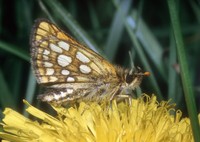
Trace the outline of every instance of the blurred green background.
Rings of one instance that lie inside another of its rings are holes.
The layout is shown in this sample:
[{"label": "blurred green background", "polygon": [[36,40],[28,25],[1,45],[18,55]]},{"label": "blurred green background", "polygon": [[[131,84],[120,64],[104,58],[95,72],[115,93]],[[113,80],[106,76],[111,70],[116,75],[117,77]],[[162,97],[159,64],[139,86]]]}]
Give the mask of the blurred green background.
[{"label": "blurred green background", "polygon": [[[170,11],[173,17],[173,9],[170,9],[170,0],[166,1],[157,0],[151,1],[147,1],[115,0],[111,1],[107,0],[96,1],[88,0],[80,1],[69,0],[65,1],[61,0],[17,0],[13,1],[9,0],[0,0],[0,99],[1,119],[2,113],[5,107],[10,107],[20,112],[24,112],[24,106],[21,99],[25,99],[35,105],[40,105],[36,97],[39,93],[40,88],[36,83],[30,64],[30,56],[29,52],[30,48],[29,40],[31,29],[35,19],[42,18],[46,18],[57,24],[60,28],[69,33],[78,40],[99,53],[111,62],[124,67],[130,67],[130,61],[129,52],[131,50],[135,66],[139,66],[145,71],[151,72],[151,76],[144,79],[141,87],[141,91],[150,95],[155,94],[159,101],[171,99],[171,103],[176,103],[178,108],[183,111],[184,116],[188,116],[188,111],[186,103],[188,99],[186,96],[190,99],[194,99],[197,105],[197,110],[199,113],[200,75],[200,1],[186,0],[176,1],[176,11],[178,18],[174,20],[179,22],[182,27],[178,27],[179,35],[184,44],[181,44],[174,34],[176,30],[176,26],[173,27],[172,16],[170,19]],[[181,69],[180,63],[181,57],[177,55],[183,55],[185,53],[186,57],[183,66],[186,65],[186,69]],[[177,46],[181,45],[185,52],[183,53],[179,52]],[[187,93],[183,87],[185,83],[186,90],[188,85],[191,93]],[[186,76],[186,80],[181,79],[180,73]]]}]

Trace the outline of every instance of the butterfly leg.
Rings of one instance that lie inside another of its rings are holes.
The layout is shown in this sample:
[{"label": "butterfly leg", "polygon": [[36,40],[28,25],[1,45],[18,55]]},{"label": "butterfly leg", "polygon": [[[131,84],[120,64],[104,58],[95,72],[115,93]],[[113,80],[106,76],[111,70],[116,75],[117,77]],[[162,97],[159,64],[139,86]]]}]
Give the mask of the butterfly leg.
[{"label": "butterfly leg", "polygon": [[117,101],[125,100],[126,102],[128,99],[128,103],[131,107],[132,103],[132,97],[128,95],[125,95],[121,94],[116,96]]}]

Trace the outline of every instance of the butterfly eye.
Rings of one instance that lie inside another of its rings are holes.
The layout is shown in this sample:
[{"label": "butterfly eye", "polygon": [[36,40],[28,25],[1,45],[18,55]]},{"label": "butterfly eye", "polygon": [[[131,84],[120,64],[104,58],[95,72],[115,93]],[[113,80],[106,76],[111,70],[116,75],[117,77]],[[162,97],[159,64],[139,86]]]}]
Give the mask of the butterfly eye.
[{"label": "butterfly eye", "polygon": [[132,74],[127,74],[125,79],[126,81],[126,83],[130,84],[133,80],[134,79],[134,75]]}]

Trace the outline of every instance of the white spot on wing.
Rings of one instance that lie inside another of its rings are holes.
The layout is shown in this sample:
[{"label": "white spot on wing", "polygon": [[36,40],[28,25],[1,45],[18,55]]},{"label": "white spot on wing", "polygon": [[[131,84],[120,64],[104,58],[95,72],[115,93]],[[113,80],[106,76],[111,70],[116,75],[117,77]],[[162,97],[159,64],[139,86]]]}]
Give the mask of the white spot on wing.
[{"label": "white spot on wing", "polygon": [[53,75],[54,73],[54,69],[52,68],[47,68],[46,71],[46,75]]},{"label": "white spot on wing", "polygon": [[70,72],[67,70],[62,70],[61,73],[63,75],[69,75]]},{"label": "white spot on wing", "polygon": [[79,68],[82,73],[87,74],[91,72],[91,68],[86,65],[80,65]]},{"label": "white spot on wing", "polygon": [[64,98],[67,98],[65,97],[69,94],[72,94],[74,90],[71,88],[67,88],[66,91],[63,92],[62,90],[60,93],[53,93],[49,95],[42,96],[41,100],[42,99],[44,101],[50,102],[54,100],[60,100]]},{"label": "white spot on wing", "polygon": [[63,41],[59,41],[58,44],[61,48],[67,51],[69,51],[69,47],[70,47],[68,43],[67,45],[67,43]]},{"label": "white spot on wing", "polygon": [[45,55],[49,55],[50,53],[50,51],[46,49],[43,51],[44,56]]},{"label": "white spot on wing", "polygon": [[67,80],[67,82],[74,82],[76,80],[72,77],[68,77]]},{"label": "white spot on wing", "polygon": [[53,51],[58,53],[62,53],[62,49],[59,47],[51,43],[50,44],[51,51],[52,49]]},{"label": "white spot on wing", "polygon": [[54,96],[50,95],[46,95],[41,99],[44,101],[50,102],[51,101],[54,99]]},{"label": "white spot on wing", "polygon": [[71,63],[72,62],[72,58],[68,56],[64,55],[59,55],[57,59],[57,61],[60,66],[65,67]]},{"label": "white spot on wing", "polygon": [[52,63],[48,62],[44,62],[44,66],[47,67],[52,67],[54,65]]},{"label": "white spot on wing", "polygon": [[61,99],[62,98],[63,98],[67,96],[67,92],[60,92]]},{"label": "white spot on wing", "polygon": [[73,89],[68,88],[67,91],[68,94],[72,94],[73,93]]},{"label": "white spot on wing", "polygon": [[61,97],[60,95],[56,94],[54,94],[54,98],[55,100],[59,100]]},{"label": "white spot on wing", "polygon": [[90,62],[90,59],[83,54],[84,53],[78,52],[77,51],[76,57],[77,59],[84,63],[86,63]]}]

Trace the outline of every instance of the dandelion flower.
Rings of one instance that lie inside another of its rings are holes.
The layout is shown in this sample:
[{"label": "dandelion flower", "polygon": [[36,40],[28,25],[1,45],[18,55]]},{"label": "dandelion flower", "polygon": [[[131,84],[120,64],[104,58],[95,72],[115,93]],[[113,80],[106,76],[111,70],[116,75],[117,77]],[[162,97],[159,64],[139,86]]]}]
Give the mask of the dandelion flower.
[{"label": "dandelion flower", "polygon": [[[131,105],[124,102],[118,103],[114,100],[110,106],[102,105],[95,103],[80,103],[78,108],[72,107],[68,108],[52,106],[57,113],[58,114],[54,117],[32,106],[25,101],[25,103],[29,107],[25,110],[40,121],[34,121],[23,116],[10,108],[6,108],[4,112],[5,116],[1,124],[3,127],[3,132],[0,133],[1,138],[8,141],[21,142],[39,141],[58,142],[129,142],[171,142],[169,141],[178,142],[189,142],[193,141],[192,131],[189,119],[187,118],[181,118],[182,114],[181,111],[175,111],[174,106],[169,104],[169,102],[164,102],[158,103],[155,96],[149,97],[145,95],[137,99],[132,99]],[[175,112],[174,116],[169,112]]]}]

